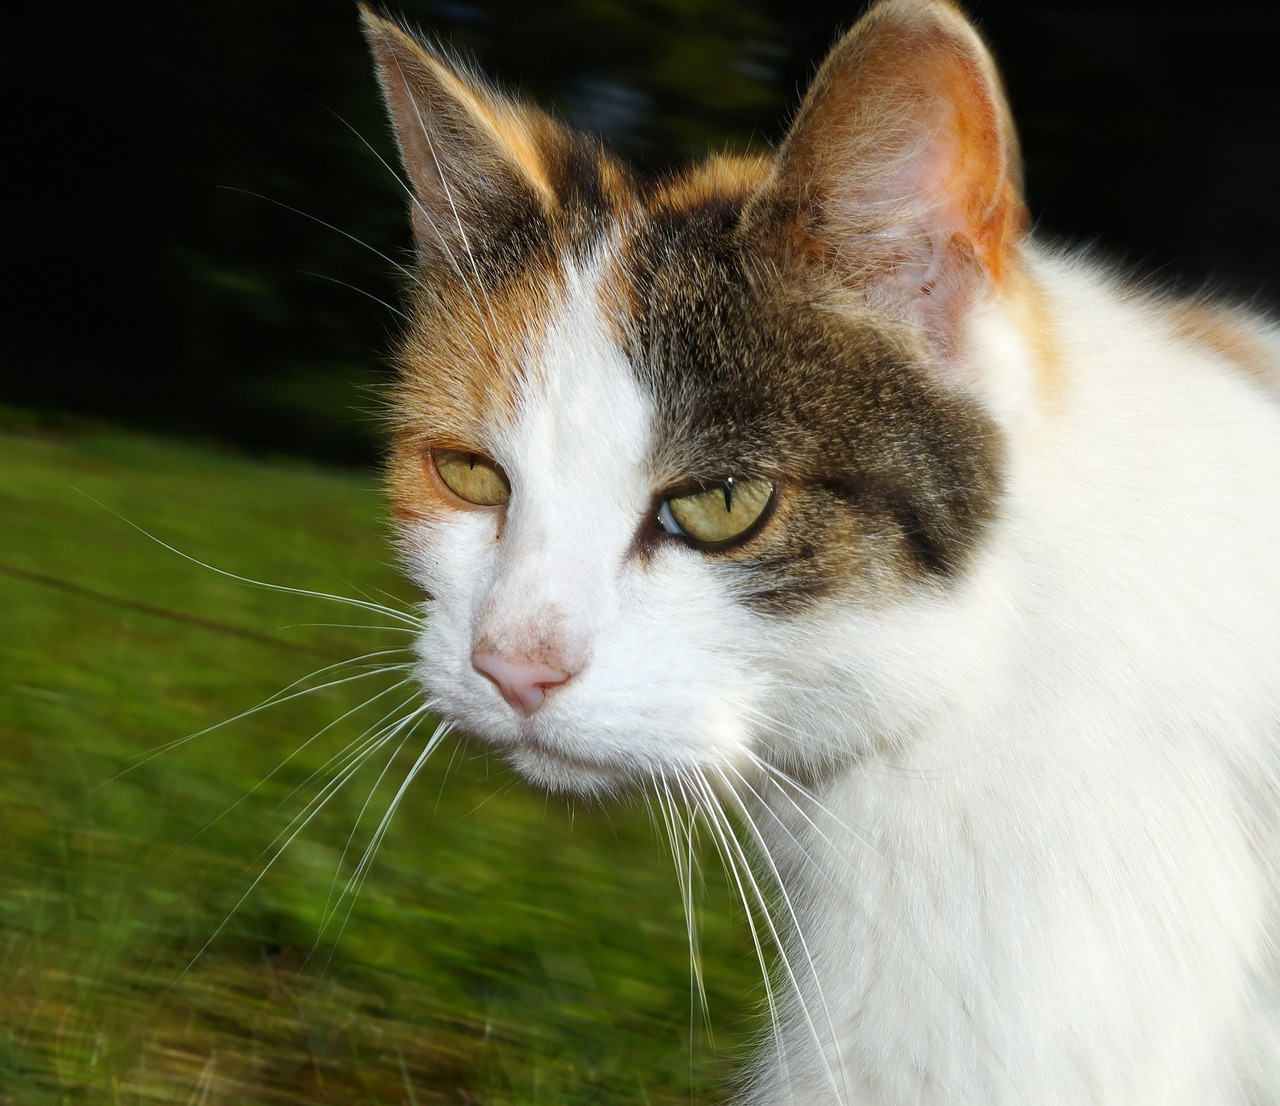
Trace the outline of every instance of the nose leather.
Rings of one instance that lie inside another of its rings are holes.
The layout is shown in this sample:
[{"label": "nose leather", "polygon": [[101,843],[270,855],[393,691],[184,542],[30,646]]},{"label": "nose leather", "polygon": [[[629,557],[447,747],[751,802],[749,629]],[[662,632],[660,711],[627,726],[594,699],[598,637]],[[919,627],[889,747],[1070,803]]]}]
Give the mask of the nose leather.
[{"label": "nose leather", "polygon": [[568,681],[572,674],[557,666],[536,661],[505,658],[491,651],[476,649],[472,655],[472,663],[475,669],[494,683],[506,702],[525,718],[530,717],[543,703],[547,691]]}]

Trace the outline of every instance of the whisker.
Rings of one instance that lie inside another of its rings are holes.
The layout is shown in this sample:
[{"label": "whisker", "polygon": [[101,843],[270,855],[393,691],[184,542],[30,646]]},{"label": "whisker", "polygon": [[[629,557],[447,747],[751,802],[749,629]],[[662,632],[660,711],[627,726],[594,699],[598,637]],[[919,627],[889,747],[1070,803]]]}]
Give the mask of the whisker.
[{"label": "whisker", "polygon": [[[651,794],[662,815],[670,846],[685,916],[690,955],[690,1031],[697,1017],[693,1008],[695,1002],[700,1004],[706,1029],[711,1033],[710,1008],[706,990],[700,951],[700,943],[693,901],[693,813],[685,820],[679,819],[676,805],[672,802],[669,789],[660,790],[656,772],[650,770]],[[681,836],[685,840],[686,850],[683,854],[680,846]]]},{"label": "whisker", "polygon": [[[170,991],[176,986],[210,948],[289,846],[331,799],[349,780],[363,763],[365,756],[361,758],[342,775],[330,781],[276,837],[259,855],[259,859],[274,846],[287,833],[288,835],[258,872],[227,913],[169,986]],[[369,750],[368,756],[389,739],[384,737]]]},{"label": "whisker", "polygon": [[[291,692],[290,690],[318,675],[382,654],[370,653],[362,657],[333,663],[296,680],[252,707],[200,730],[157,746],[143,753],[134,754],[133,763],[94,786],[90,793],[120,779],[163,754],[255,714],[305,696],[372,676],[412,667],[410,666],[373,666],[362,672],[336,680]],[[389,650],[384,653],[400,652],[402,650]]]},{"label": "whisker", "polygon": [[373,293],[349,282],[324,274],[308,270],[303,270],[305,275],[331,283],[347,289],[365,297],[397,316],[408,325],[414,321],[402,310],[398,307],[389,303]]},{"label": "whisker", "polygon": [[[839,1060],[840,1055],[834,1022],[809,945],[792,900],[774,860],[766,839],[722,768],[713,769],[729,794],[733,797],[738,815],[743,819],[751,832],[757,847],[769,870],[773,883],[781,897],[791,922],[791,928],[800,947],[829,1031],[832,1048]],[[773,935],[796,990],[796,996],[823,1061],[824,1068],[835,1089],[848,1094],[848,1078],[841,1061],[839,1087],[825,1058],[825,1053],[794,973],[790,968],[787,955],[779,935],[774,928]],[[761,894],[757,884],[757,895]]]},{"label": "whisker", "polygon": [[93,502],[148,539],[184,560],[214,574],[248,586],[281,593],[336,602],[386,616],[415,629],[421,629],[421,618],[400,612],[388,606],[365,600],[310,589],[298,588],[258,580],[215,567],[169,544],[87,493],[81,492]]},{"label": "whisker", "polygon": [[[374,695],[364,700],[324,726],[291,752],[264,776],[225,809],[173,850],[166,859],[171,859],[193,843],[237,809],[304,750],[325,733],[352,715],[367,707],[381,697],[406,684],[409,680],[402,680],[397,683],[381,690]],[[311,783],[337,757],[331,757],[324,767],[313,772],[304,783],[297,786],[273,808],[272,814],[290,800],[297,792]]]},{"label": "whisker", "polygon": [[[345,763],[344,754],[355,745],[365,739],[367,734],[374,732],[396,713],[418,697],[416,692],[392,708],[365,730],[361,736],[352,740],[338,752],[329,757],[324,763],[299,784],[272,809],[273,814],[292,799],[298,792],[308,787],[320,776],[326,772],[337,762],[341,760]],[[383,689],[373,696],[354,706],[329,723],[290,754],[282,764],[286,763],[327,731],[334,728],[351,716],[368,707],[379,699],[414,682],[410,678],[405,678]]]},{"label": "whisker", "polygon": [[[302,628],[307,629],[338,629],[367,630],[390,633],[416,633],[421,627],[392,626],[376,624],[307,622],[291,624],[281,628],[286,629]],[[412,650],[412,646],[402,646],[393,651],[407,652]]]},{"label": "whisker", "polygon": [[[453,723],[445,721],[440,723],[426,743],[390,802],[357,868],[340,897],[349,895],[349,904],[339,931],[335,938],[334,949],[340,941],[377,852],[402,799],[432,753],[453,728]],[[401,746],[412,736],[427,709],[427,704],[417,715]]]},{"label": "whisker", "polygon": [[[324,931],[331,916],[330,907],[334,900],[334,892],[340,874],[372,798],[401,750],[412,735],[414,725],[428,709],[425,704],[387,727],[387,737],[392,740],[397,734],[407,730],[372,784],[364,801],[354,820],[336,867],[334,876],[322,915],[320,934]],[[345,888],[338,896],[339,901],[346,892]]]},{"label": "whisker", "polygon": [[219,185],[224,190],[239,193],[278,207],[300,217],[311,221],[370,251],[423,291],[435,295],[434,290],[424,282],[410,269],[358,237],[325,220],[278,199],[242,187],[230,185]]},{"label": "whisker", "polygon": [[[795,789],[818,809],[889,865],[898,877],[921,893],[928,893],[933,884],[944,883],[954,886],[954,881],[935,871],[926,871],[917,863],[912,863],[913,871],[903,870],[903,858],[891,855],[879,848],[863,834],[849,826],[816,798],[812,792],[777,768],[753,754],[748,754],[752,760],[771,775]],[[896,918],[887,916],[886,920],[900,939],[908,944],[919,961],[941,986],[942,991],[952,997],[991,1061],[993,1072],[997,1072],[1012,1086],[1006,1067],[966,1004],[955,994],[933,958]],[[798,813],[830,848],[832,855],[852,867],[843,852],[817,824],[796,799],[775,783],[775,792],[785,798]],[[787,833],[813,867],[820,871],[822,867],[767,802],[736,769],[732,769],[761,804]],[[760,832],[744,808],[742,812],[759,838]],[[823,874],[831,882],[831,876]]]},{"label": "whisker", "polygon": [[[746,892],[739,869],[739,861],[728,846],[718,815],[723,816],[712,794],[695,789],[680,770],[676,770],[675,781],[686,807],[701,813],[706,817],[713,843],[743,903],[747,923],[759,965],[772,1029],[772,1039],[778,1055],[778,1070],[786,1075],[788,1069],[781,1033],[781,1019],[778,1001],[759,928],[756,922],[756,910]],[[670,799],[669,783],[664,779],[664,786]]]},{"label": "whisker", "polygon": [[[289,835],[286,847],[296,834],[289,834],[295,826],[307,824],[318,810],[326,804],[359,770],[369,757],[395,737],[397,722],[390,722],[371,735],[356,739],[345,747],[345,751],[330,759],[340,761],[329,780],[303,806],[276,835],[258,855],[259,860],[274,848],[281,838]],[[407,699],[403,705],[413,700]]]}]

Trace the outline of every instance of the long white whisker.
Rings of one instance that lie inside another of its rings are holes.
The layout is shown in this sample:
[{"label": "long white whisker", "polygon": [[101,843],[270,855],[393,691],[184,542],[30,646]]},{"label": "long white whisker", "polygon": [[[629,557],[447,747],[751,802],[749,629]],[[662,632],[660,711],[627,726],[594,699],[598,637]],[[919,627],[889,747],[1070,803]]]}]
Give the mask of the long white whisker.
[{"label": "long white whisker", "polygon": [[[406,684],[409,680],[402,680],[397,683],[379,691],[324,726],[291,752],[264,776],[219,814],[194,833],[171,853],[171,858],[211,829],[239,807],[305,749],[324,734],[352,715],[365,708],[393,690]],[[322,772],[323,768],[315,772],[276,805],[272,812],[291,799],[301,788],[306,786]],[[337,758],[331,757],[325,767]]]},{"label": "long white whisker", "polygon": [[215,567],[178,549],[154,535],[102,502],[83,492],[89,499],[156,544],[188,562],[224,578],[253,587],[266,590],[335,602],[355,607],[386,616],[415,629],[421,629],[421,618],[398,611],[383,604],[309,589],[297,588],[258,580]]},{"label": "long white whisker", "polygon": [[[832,1049],[839,1059],[838,1041],[833,1019],[809,945],[789,893],[777,868],[767,842],[749,811],[723,769],[716,767],[715,771],[726,791],[733,797],[737,811],[750,830],[789,915],[791,926],[807,966],[826,1024]],[[779,934],[770,921],[770,927],[781,954],[782,960],[796,990],[796,997],[819,1052],[826,1073],[834,1088],[848,1095],[848,1080],[842,1062],[838,1084],[826,1059],[826,1052],[814,1024]],[[752,877],[757,895],[761,897],[762,908],[766,909],[761,890]],[[734,837],[734,843],[740,851],[741,846]]]},{"label": "long white whisker", "polygon": [[[872,840],[868,834],[840,818],[808,788],[778,767],[748,751],[747,755],[756,766],[772,779],[773,793],[780,795],[831,848],[834,856],[843,858],[843,853],[790,791],[792,790],[860,844],[893,866],[897,875],[922,887],[922,880],[932,884],[942,883],[955,884],[943,874],[922,868],[918,862],[889,854]],[[763,796],[734,768],[735,773],[795,841],[794,836]],[[915,871],[909,872],[903,868],[908,863]]]},{"label": "long white whisker", "polygon": [[300,697],[382,673],[406,669],[411,666],[374,666],[363,672],[318,685],[306,687],[293,693],[289,690],[321,674],[382,653],[371,653],[362,658],[341,661],[326,666],[296,680],[252,707],[198,731],[162,744],[134,757],[132,764],[97,784],[91,792],[118,780],[164,754],[243,719]]},{"label": "long white whisker", "polygon": [[281,208],[326,228],[369,251],[389,265],[425,292],[434,294],[434,290],[424,282],[411,270],[378,249],[354,235],[329,222],[280,200],[238,186],[220,185],[225,190],[246,195]]},{"label": "long white whisker", "polygon": [[[681,819],[669,789],[659,787],[657,774],[650,770],[651,794],[663,817],[670,846],[685,916],[690,955],[691,984],[690,989],[690,1025],[691,1035],[696,1015],[692,1007],[695,1002],[699,1003],[707,1030],[711,1033],[709,1006],[701,960],[700,943],[693,899],[693,875],[694,871],[693,832],[694,815],[691,811],[686,819]],[[685,844],[684,851],[680,846],[682,836]]]},{"label": "long white whisker", "polygon": [[347,289],[367,298],[399,317],[404,322],[410,324],[414,321],[404,311],[365,289],[346,281],[324,274],[308,270],[303,270],[305,275],[331,283]]},{"label": "long white whisker", "polygon": [[[390,802],[354,873],[338,899],[349,895],[349,904],[341,926],[335,938],[335,948],[341,938],[377,852],[402,799],[431,754],[453,728],[453,723],[445,721],[440,723],[426,743]],[[429,704],[414,715],[413,723],[400,746],[413,735],[422,716],[428,708]],[[394,761],[394,754],[387,765]]]},{"label": "long white whisker", "polygon": [[[754,763],[775,777],[773,792],[782,796],[830,848],[832,855],[852,867],[842,852],[787,789],[791,787],[819,810],[892,867],[893,871],[906,883],[914,883],[917,889],[926,889],[923,880],[927,874],[916,865],[913,872],[904,871],[901,858],[889,855],[856,830],[840,819],[814,796],[811,791],[779,769],[753,754],[749,754]],[[895,918],[887,918],[897,935],[910,946],[920,962],[941,986],[945,993],[952,994],[950,986],[932,958]],[[963,1002],[957,998],[957,1004],[993,1063],[993,1070],[999,1070],[1005,1079],[1009,1079],[1004,1063],[991,1045],[987,1036]],[[821,870],[819,863],[795,836],[772,807],[737,769],[731,769],[779,824],[815,868]],[[930,872],[927,877],[935,883],[945,881],[943,874]],[[759,831],[752,821],[753,829],[759,839]],[[744,808],[743,814],[752,822]]]},{"label": "long white whisker", "polygon": [[[416,633],[421,627],[393,626],[375,624],[308,622],[291,624],[281,628],[288,629],[292,628],[356,630],[369,630],[390,633]],[[400,646],[387,652],[402,651],[411,651],[412,646]]]},{"label": "long white whisker", "polygon": [[[273,840],[259,856],[269,851],[287,834],[283,841],[258,872],[221,921],[170,985],[170,989],[176,985],[205,953],[228,925],[236,913],[243,905],[290,845],[327,803],[355,773],[363,762],[363,756],[344,773],[329,782],[322,790]],[[375,743],[366,755],[371,755],[379,745]],[[383,738],[380,743],[384,743],[388,738]]]},{"label": "long white whisker", "polygon": [[[361,748],[371,740],[370,734],[376,737],[387,720],[418,697],[416,693],[387,711],[358,737],[354,739],[313,771],[273,808],[271,814],[290,801],[298,792],[307,788],[319,777],[335,766],[340,771],[359,751],[351,752],[354,746]],[[379,699],[414,682],[410,677],[392,684],[345,712],[311,737],[286,758],[285,764],[323,734],[358,712],[367,708]]]},{"label": "long white whisker", "polygon": [[[723,814],[711,790],[694,787],[691,780],[687,780],[682,772],[677,771],[675,781],[686,807],[704,814],[715,846],[743,904],[747,923],[761,971],[774,1044],[777,1051],[779,1071],[786,1075],[788,1067],[782,1041],[780,1011],[770,969],[759,929],[756,922],[756,911],[743,883],[738,858],[728,845],[723,824]],[[663,781],[670,799],[669,782]]]},{"label": "long white whisker", "polygon": [[[401,740],[389,757],[371,786],[365,800],[357,814],[335,869],[334,879],[322,913],[320,932],[322,935],[331,917],[330,907],[334,900],[334,892],[342,869],[368,807],[379,786],[406,742],[413,732],[412,726],[427,711],[428,707],[424,705],[387,727],[387,738],[392,739],[399,733],[403,733]],[[339,901],[349,888],[350,883],[338,897]]]},{"label": "long white whisker", "polygon": [[356,740],[345,747],[346,752],[329,759],[340,761],[331,777],[312,798],[307,801],[303,806],[261,851],[257,859],[261,858],[273,849],[281,839],[287,837],[285,843],[272,857],[271,864],[295,837],[297,830],[307,825],[314,816],[359,770],[366,760],[394,736],[394,722],[370,736]]}]

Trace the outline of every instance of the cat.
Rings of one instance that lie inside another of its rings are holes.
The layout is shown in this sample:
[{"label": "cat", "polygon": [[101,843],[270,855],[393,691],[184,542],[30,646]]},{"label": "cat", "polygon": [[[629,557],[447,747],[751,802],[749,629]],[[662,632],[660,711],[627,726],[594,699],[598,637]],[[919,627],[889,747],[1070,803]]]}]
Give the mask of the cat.
[{"label": "cat", "polygon": [[435,712],[500,752],[534,786],[589,797],[641,790],[703,818],[780,957],[767,986],[772,1030],[736,1094],[748,1106],[951,1104],[1278,1106],[1280,1086],[1280,326],[1243,309],[1146,290],[1030,236],[1014,128],[991,56],[964,14],[944,0],[881,0],[832,48],[774,153],[714,157],[677,174],[642,180],[591,138],[508,96],[388,19],[362,12],[407,179],[417,263],[400,350],[388,478],[405,568],[427,596],[417,675]]}]

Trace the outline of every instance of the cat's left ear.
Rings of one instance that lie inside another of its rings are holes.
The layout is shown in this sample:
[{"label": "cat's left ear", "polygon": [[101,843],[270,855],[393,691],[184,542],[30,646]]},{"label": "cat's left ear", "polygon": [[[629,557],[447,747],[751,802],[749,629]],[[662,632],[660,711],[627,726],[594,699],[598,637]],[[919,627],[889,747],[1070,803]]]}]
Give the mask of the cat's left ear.
[{"label": "cat's left ear", "polygon": [[521,245],[536,240],[567,203],[564,165],[572,163],[574,136],[540,110],[499,94],[439,50],[361,4],[360,13],[412,193],[412,219],[419,256],[439,272],[468,280],[479,259],[519,256]]},{"label": "cat's left ear", "polygon": [[885,0],[873,7],[835,47],[820,69],[776,158],[773,174],[756,201],[755,218],[779,224],[788,241],[837,274],[879,308],[924,328],[942,349],[950,349],[965,308],[1005,280],[1010,251],[1026,227],[1016,136],[991,55],[964,16],[946,0]]}]

